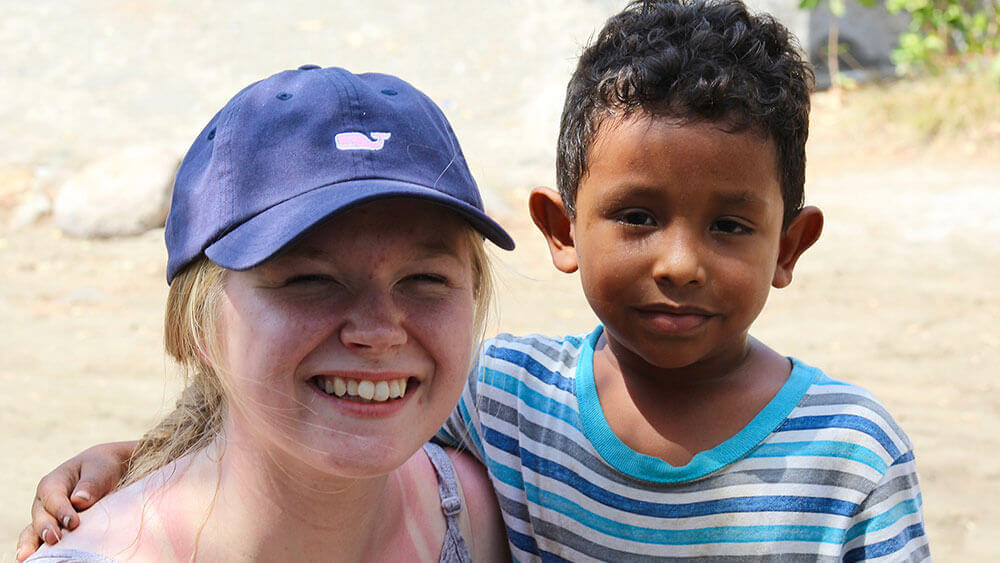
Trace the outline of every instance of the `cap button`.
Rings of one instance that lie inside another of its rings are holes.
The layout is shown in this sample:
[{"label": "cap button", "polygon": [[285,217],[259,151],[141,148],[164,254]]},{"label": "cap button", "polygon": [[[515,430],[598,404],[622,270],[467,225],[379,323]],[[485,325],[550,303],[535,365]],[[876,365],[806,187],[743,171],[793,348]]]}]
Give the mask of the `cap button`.
[{"label": "cap button", "polygon": [[298,70],[309,70],[318,69],[322,68],[318,65],[312,64],[307,64],[299,67]]}]

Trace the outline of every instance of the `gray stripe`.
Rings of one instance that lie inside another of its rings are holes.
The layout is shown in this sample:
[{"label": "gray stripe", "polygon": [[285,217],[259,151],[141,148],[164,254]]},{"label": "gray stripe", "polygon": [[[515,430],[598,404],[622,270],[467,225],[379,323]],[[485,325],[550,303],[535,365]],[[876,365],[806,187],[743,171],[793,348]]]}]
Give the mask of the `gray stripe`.
[{"label": "gray stripe", "polygon": [[919,486],[916,478],[916,474],[911,471],[879,485],[864,502],[859,508],[859,512],[865,510],[867,507],[877,505],[893,495],[906,490],[917,490]]},{"label": "gray stripe", "polygon": [[[734,562],[783,562],[794,563],[835,562],[840,560],[838,556],[820,556],[814,553],[804,554],[770,554],[766,556],[740,555],[725,556],[719,555],[699,557],[689,556],[667,557],[657,557],[618,550],[587,539],[551,523],[535,521],[535,529],[537,536],[551,540],[600,561],[631,562],[656,561],[669,562],[673,561]],[[689,548],[695,546],[683,545],[679,548]],[[642,543],[631,539],[627,541]]]},{"label": "gray stripe", "polygon": [[504,516],[509,516],[525,522],[530,526],[532,524],[530,514],[526,505],[518,499],[512,499],[502,494],[499,490],[495,490],[499,506]]},{"label": "gray stripe", "polygon": [[[579,348],[574,347],[568,342],[561,340],[557,341],[544,337],[533,336],[525,337],[516,337],[509,334],[501,334],[494,338],[497,342],[511,343],[517,346],[506,346],[487,341],[487,348],[499,348],[514,349],[529,348],[534,352],[539,352],[550,360],[561,363],[564,367],[576,369]],[[564,361],[571,358],[571,362]]]},{"label": "gray stripe", "polygon": [[930,560],[931,558],[929,546],[926,535],[922,539],[924,543],[921,547],[914,551],[910,556],[910,561],[921,561]]},{"label": "gray stripe", "polygon": [[[912,447],[908,438],[889,413],[884,406],[864,395],[851,393],[813,394],[807,393],[800,403],[800,407],[839,405],[857,405],[870,410],[878,415],[884,422],[903,442]],[[883,425],[878,425],[884,429]]]}]

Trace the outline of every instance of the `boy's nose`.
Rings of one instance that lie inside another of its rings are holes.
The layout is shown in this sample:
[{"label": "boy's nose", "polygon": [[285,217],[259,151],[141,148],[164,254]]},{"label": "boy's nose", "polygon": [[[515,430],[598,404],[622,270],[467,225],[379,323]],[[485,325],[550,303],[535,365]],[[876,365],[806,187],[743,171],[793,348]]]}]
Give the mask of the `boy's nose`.
[{"label": "boy's nose", "polygon": [[344,346],[353,351],[371,357],[377,357],[390,351],[406,342],[407,334],[401,323],[401,316],[390,295],[368,295],[356,299],[345,316],[345,321],[340,330],[340,339]]},{"label": "boy's nose", "polygon": [[663,233],[663,239],[658,246],[654,268],[654,277],[658,282],[665,283],[678,287],[693,285],[700,285],[704,283],[706,275],[701,255],[703,250],[697,236],[680,228],[670,229]]}]

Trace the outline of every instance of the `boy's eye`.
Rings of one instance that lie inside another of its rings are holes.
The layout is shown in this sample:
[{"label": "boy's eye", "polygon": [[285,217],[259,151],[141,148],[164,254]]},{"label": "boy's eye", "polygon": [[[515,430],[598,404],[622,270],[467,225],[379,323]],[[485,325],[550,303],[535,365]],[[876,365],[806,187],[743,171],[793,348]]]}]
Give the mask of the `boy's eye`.
[{"label": "boy's eye", "polygon": [[729,234],[750,234],[754,231],[750,227],[738,221],[731,219],[719,219],[713,223],[712,228],[713,231]]},{"label": "boy's eye", "polygon": [[656,223],[654,218],[647,212],[639,210],[628,210],[621,213],[615,219],[622,224],[633,226],[654,226]]}]

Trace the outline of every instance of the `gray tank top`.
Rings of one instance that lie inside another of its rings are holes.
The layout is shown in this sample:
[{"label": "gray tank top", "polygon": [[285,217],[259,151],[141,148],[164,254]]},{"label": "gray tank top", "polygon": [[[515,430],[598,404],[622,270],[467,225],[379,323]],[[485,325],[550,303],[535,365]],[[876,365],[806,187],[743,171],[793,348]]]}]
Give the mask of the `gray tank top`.
[{"label": "gray tank top", "polygon": [[[470,563],[471,558],[459,527],[458,516],[462,509],[462,503],[457,486],[457,482],[452,463],[446,452],[438,445],[428,442],[423,448],[434,467],[437,477],[442,510],[445,516],[447,524],[440,560],[441,563]],[[54,547],[33,555],[27,559],[24,563],[118,563],[117,560],[98,554],[77,550]]]},{"label": "gray tank top", "polygon": [[446,519],[447,525],[440,559],[440,563],[469,563],[471,559],[468,549],[458,523],[458,516],[462,509],[462,503],[457,486],[457,482],[452,463],[446,452],[436,444],[428,442],[424,446],[424,450],[432,463],[437,474],[438,486],[442,509]]}]

